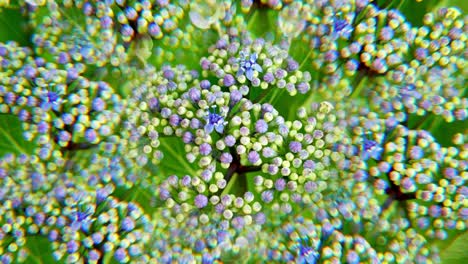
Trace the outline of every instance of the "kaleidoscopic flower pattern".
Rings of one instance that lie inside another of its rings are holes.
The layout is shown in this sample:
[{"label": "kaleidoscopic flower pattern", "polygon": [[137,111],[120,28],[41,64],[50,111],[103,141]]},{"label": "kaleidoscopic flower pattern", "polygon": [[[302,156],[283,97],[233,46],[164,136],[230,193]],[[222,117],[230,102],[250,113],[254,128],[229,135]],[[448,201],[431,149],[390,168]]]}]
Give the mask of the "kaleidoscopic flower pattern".
[{"label": "kaleidoscopic flower pattern", "polygon": [[448,3],[357,0],[257,1],[147,1],[26,1],[0,1],[0,72],[0,263],[301,263],[443,263],[459,239],[466,238],[468,222],[467,154],[468,100],[466,94],[467,7],[443,7]]}]

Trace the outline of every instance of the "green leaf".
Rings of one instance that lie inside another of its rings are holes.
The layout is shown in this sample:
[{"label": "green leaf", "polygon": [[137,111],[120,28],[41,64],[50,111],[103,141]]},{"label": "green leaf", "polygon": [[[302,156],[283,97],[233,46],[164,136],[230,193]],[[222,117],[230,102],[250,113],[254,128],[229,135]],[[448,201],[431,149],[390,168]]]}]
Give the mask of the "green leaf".
[{"label": "green leaf", "polygon": [[29,255],[25,263],[58,263],[53,257],[53,252],[50,246],[50,241],[45,237],[40,236],[28,236],[26,240],[26,245],[29,250]]},{"label": "green leaf", "polygon": [[254,11],[248,19],[247,29],[248,29],[250,33],[258,38],[261,37],[266,38],[269,32],[277,32],[278,28],[277,29],[276,23],[278,15],[278,12],[270,10],[259,9]]},{"label": "green leaf", "polygon": [[468,251],[466,250],[466,246],[468,243],[468,232],[466,232],[458,236],[458,238],[453,241],[448,247],[441,252],[441,259],[443,264],[454,264],[465,263],[468,258]]},{"label": "green leaf", "polygon": [[34,148],[32,143],[27,141],[23,137],[23,130],[19,118],[13,115],[0,115],[0,156],[10,153],[17,154],[32,154]]},{"label": "green leaf", "polygon": [[159,148],[164,153],[164,157],[159,166],[160,171],[163,172],[158,176],[166,177],[175,174],[179,176],[190,175],[196,175],[196,169],[198,165],[197,163],[191,165],[186,158],[186,152],[184,148],[184,144],[180,138],[168,137],[163,137],[159,139],[161,144]]},{"label": "green leaf", "polygon": [[14,41],[18,42],[21,46],[31,46],[30,39],[30,31],[27,25],[27,18],[22,15],[18,7],[14,8],[0,8],[0,42]]}]

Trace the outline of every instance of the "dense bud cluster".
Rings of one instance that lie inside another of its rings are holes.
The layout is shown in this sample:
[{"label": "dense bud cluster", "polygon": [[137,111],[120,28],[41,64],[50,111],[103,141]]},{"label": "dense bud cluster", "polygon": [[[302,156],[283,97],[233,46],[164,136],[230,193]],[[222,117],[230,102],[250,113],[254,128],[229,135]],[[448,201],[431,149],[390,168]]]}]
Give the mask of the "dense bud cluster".
[{"label": "dense bud cluster", "polygon": [[266,1],[146,1],[34,1],[0,1],[0,15],[21,20],[23,28],[17,30],[27,41],[9,34],[15,21],[0,26],[0,263],[235,263],[437,263],[443,261],[443,251],[459,236],[466,236],[468,221],[468,147],[466,79],[467,17],[460,8],[419,4],[430,12],[418,18],[403,3],[393,9],[386,1],[350,0]]}]

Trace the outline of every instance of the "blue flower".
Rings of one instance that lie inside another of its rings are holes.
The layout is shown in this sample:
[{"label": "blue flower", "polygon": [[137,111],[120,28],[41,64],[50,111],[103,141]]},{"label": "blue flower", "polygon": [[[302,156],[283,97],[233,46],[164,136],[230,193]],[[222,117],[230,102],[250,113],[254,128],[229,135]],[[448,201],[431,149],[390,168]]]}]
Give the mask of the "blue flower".
[{"label": "blue flower", "polygon": [[353,31],[353,27],[349,24],[347,20],[343,19],[334,19],[333,24],[332,35],[335,39],[339,37],[346,39],[349,39],[350,36]]},{"label": "blue flower", "polygon": [[319,256],[318,252],[316,251],[312,248],[307,246],[301,245],[300,248],[300,254],[297,260],[297,263],[304,264],[314,264],[318,262]]},{"label": "blue flower", "polygon": [[240,65],[240,69],[238,70],[237,75],[238,76],[245,74],[247,78],[251,81],[252,81],[254,73],[254,71],[261,72],[262,72],[262,70],[261,66],[257,63],[257,59],[258,57],[256,53],[253,53],[249,55],[244,53],[245,52],[240,52],[241,57],[238,61]]},{"label": "blue flower", "polygon": [[405,101],[411,98],[413,98],[417,100],[422,98],[422,96],[416,89],[415,85],[411,84],[409,84],[400,88],[400,92],[398,98],[400,98]]},{"label": "blue flower", "polygon": [[61,103],[61,99],[59,95],[55,92],[51,91],[48,91],[47,93],[42,96],[42,103],[41,107],[46,110],[50,110],[51,108],[57,111]]},{"label": "blue flower", "polygon": [[364,139],[362,147],[361,156],[363,160],[369,160],[367,159],[372,158],[375,160],[379,160],[383,151],[383,149],[376,141],[367,139]]},{"label": "blue flower", "polygon": [[[207,122],[204,128],[206,133],[208,134],[212,133],[213,130],[215,130],[219,133],[223,133],[224,129],[224,127],[227,123],[228,122],[224,120],[225,117],[221,114],[223,113],[216,113],[216,111],[209,111],[208,114],[205,118]],[[214,108],[216,107],[211,107]]]},{"label": "blue flower", "polygon": [[90,208],[88,208],[84,211],[78,210],[73,213],[72,216],[73,221],[71,225],[72,228],[76,230],[80,229],[87,230],[88,230],[91,223],[91,217],[93,213]]}]

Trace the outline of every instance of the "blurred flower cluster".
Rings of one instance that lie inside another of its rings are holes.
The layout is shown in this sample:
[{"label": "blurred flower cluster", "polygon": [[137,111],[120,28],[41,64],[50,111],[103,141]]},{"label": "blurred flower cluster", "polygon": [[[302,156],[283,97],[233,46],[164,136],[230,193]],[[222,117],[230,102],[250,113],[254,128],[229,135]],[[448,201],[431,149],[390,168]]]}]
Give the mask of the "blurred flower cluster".
[{"label": "blurred flower cluster", "polygon": [[0,263],[386,263],[441,263],[441,252],[468,229],[468,96],[467,75],[468,16],[460,8],[437,5],[430,1],[314,0],[208,0],[204,1],[128,0],[78,1],[22,0],[0,2],[0,62]]}]

